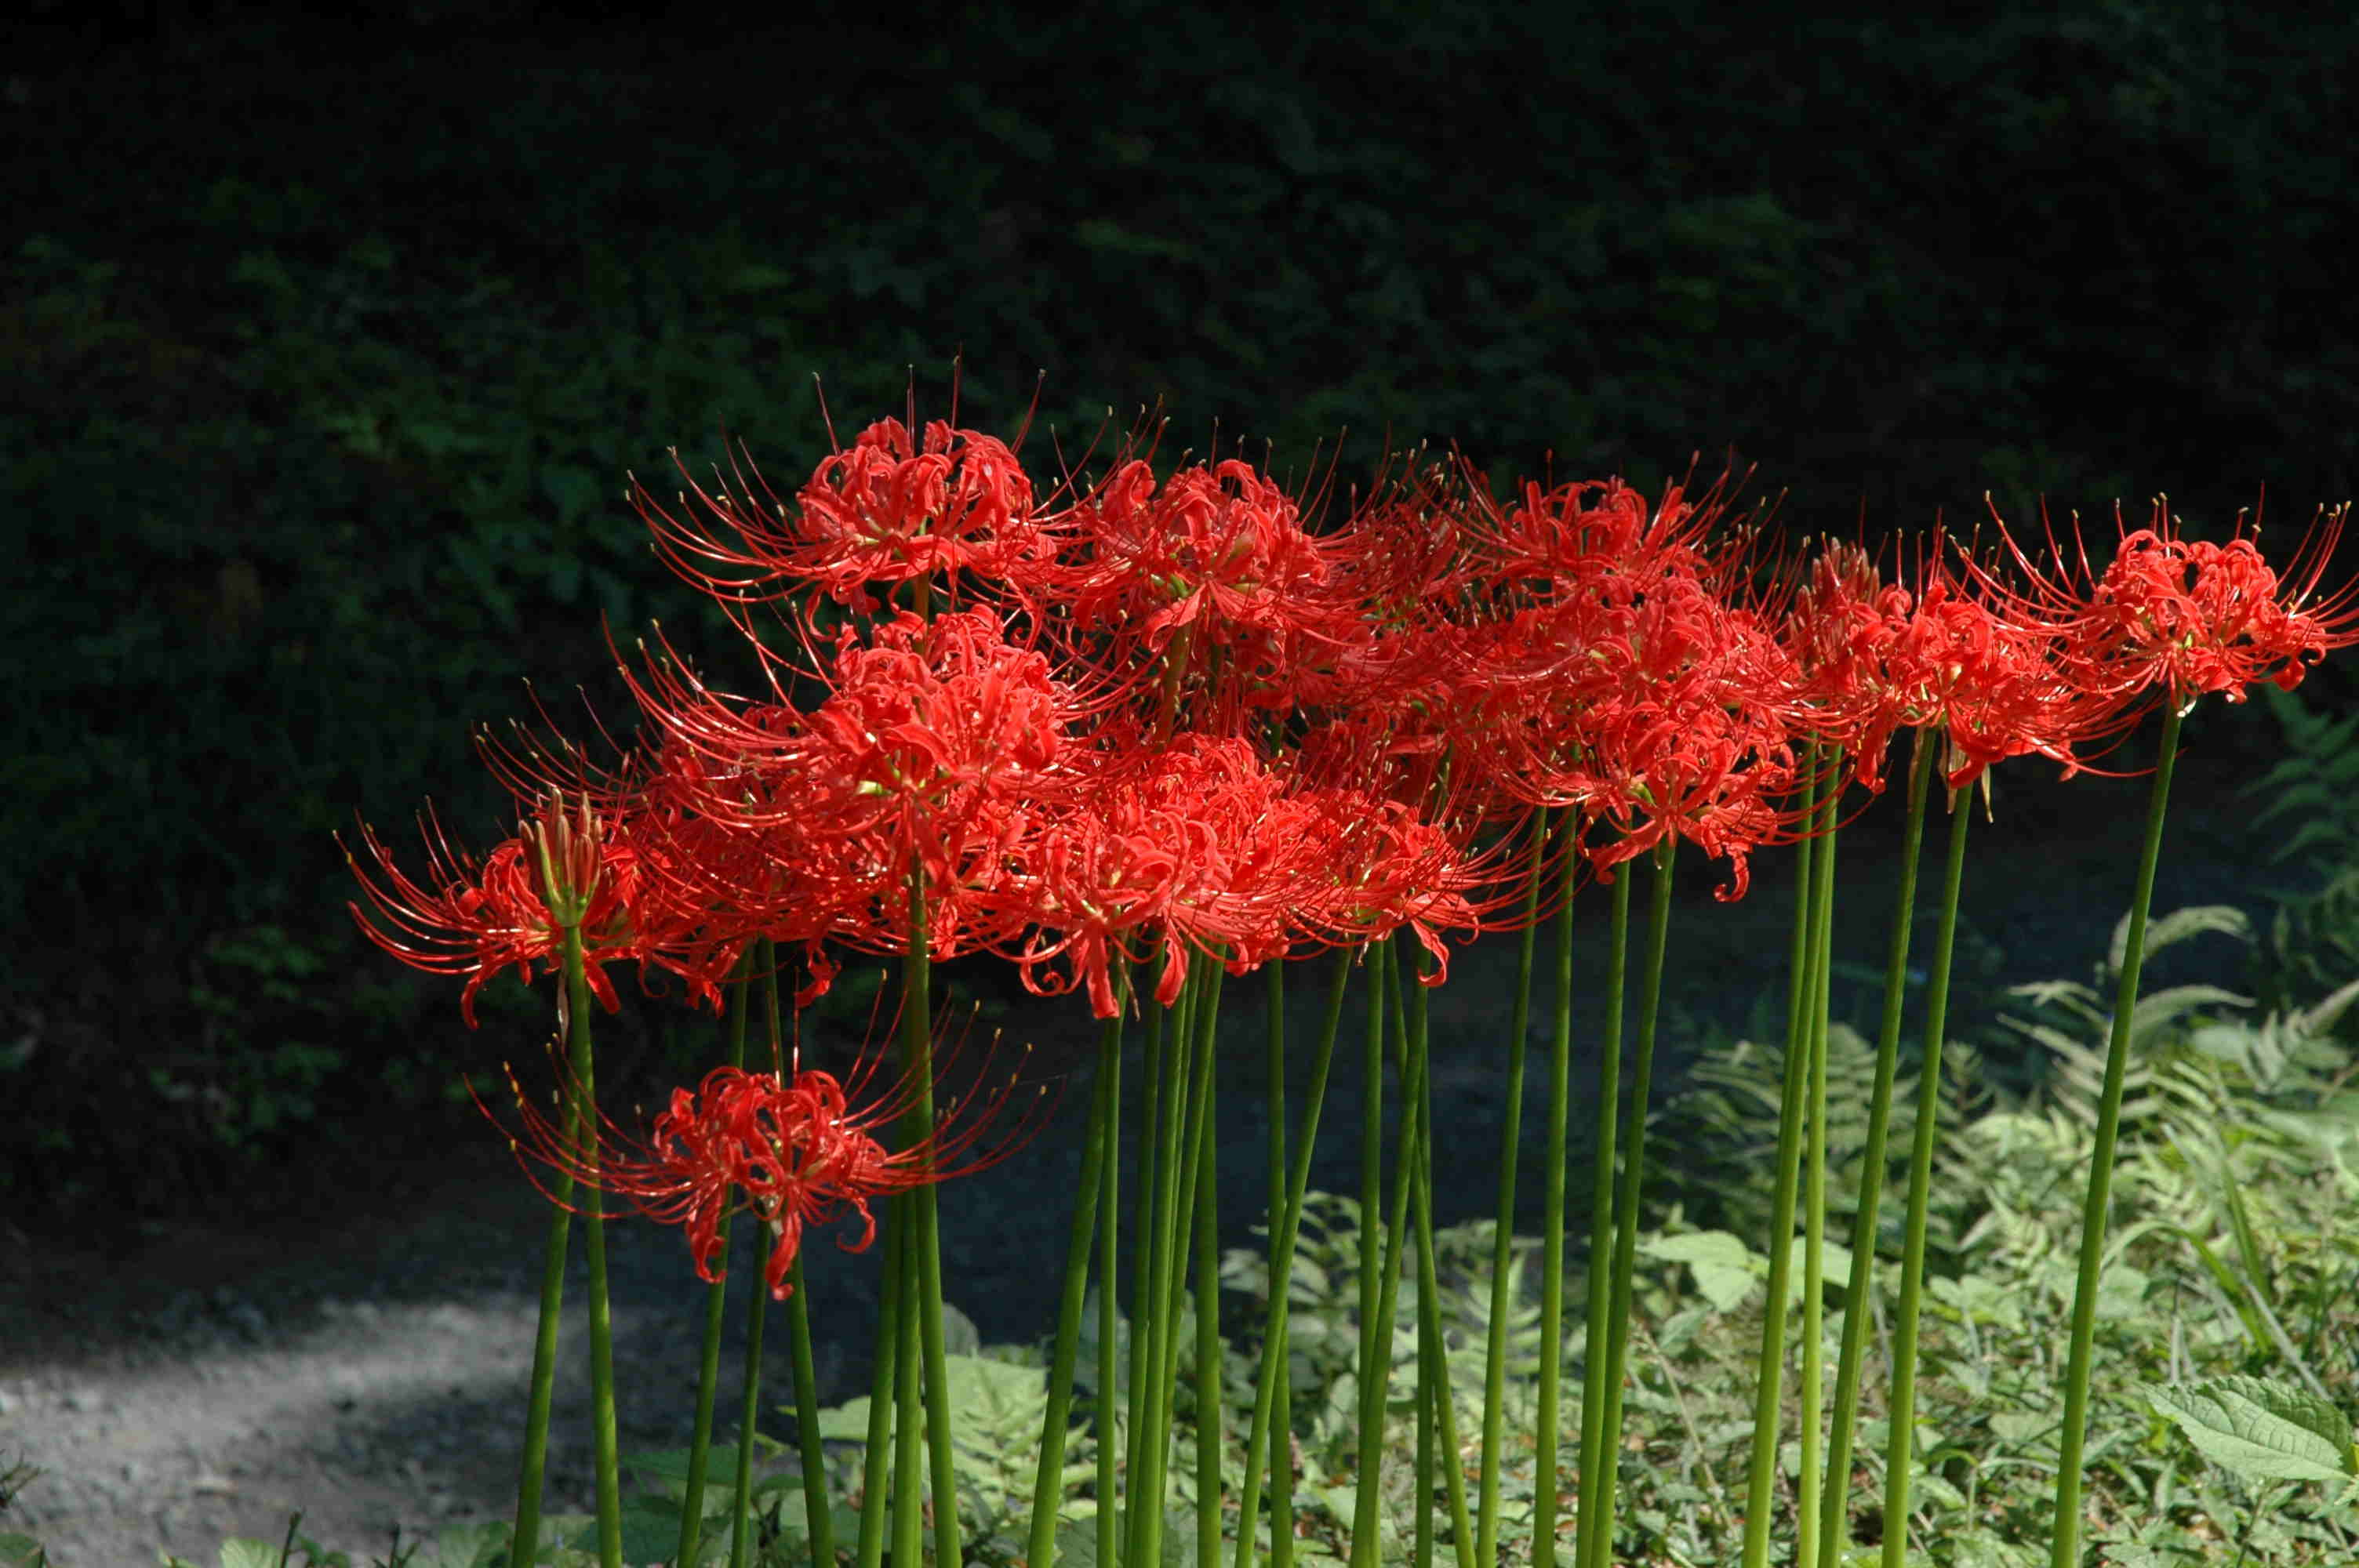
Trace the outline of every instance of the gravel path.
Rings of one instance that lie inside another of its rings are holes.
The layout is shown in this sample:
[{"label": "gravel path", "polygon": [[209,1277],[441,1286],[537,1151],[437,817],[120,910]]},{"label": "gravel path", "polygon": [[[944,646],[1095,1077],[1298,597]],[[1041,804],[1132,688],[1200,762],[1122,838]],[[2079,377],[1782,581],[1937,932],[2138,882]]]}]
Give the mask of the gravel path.
[{"label": "gravel path", "polygon": [[[305,1510],[304,1533],[364,1563],[451,1523],[504,1517],[511,1504],[547,1210],[489,1131],[473,1146],[428,1152],[347,1194],[333,1227],[186,1227],[120,1257],[27,1238],[0,1224],[0,1466],[20,1454],[42,1471],[0,1523],[44,1541],[60,1568],[129,1568],[165,1548],[209,1566],[225,1535],[280,1539],[291,1510]],[[1967,905],[2009,957],[2004,979],[2084,978],[2125,902],[2144,796],[2144,781],[2087,781],[2061,793],[2021,769],[2001,780],[1999,824],[1978,830]],[[1047,1334],[1078,1160],[1086,1078],[1077,1076],[1051,1130],[1002,1168],[942,1189],[948,1294],[992,1343]],[[692,1404],[701,1294],[678,1233],[632,1222],[611,1227],[610,1257],[624,1452],[685,1445]],[[1457,958],[1451,984],[1434,995],[1437,1126],[1473,1176],[1438,1194],[1440,1224],[1488,1212],[1513,948],[1489,943]],[[1769,857],[1753,897],[1732,908],[1710,901],[1720,877],[1684,877],[1671,1000],[1734,1028],[1756,992],[1781,979],[1788,893],[1785,871]],[[2264,846],[2229,791],[2251,764],[2184,760],[2157,908],[2245,900]],[[876,1255],[845,1256],[820,1238],[806,1252],[824,1400],[863,1391],[878,1283]],[[582,1279],[576,1243],[549,1476],[552,1510],[589,1508]],[[1879,966],[1895,810],[1845,835],[1838,937],[1847,957]],[[1246,1060],[1224,1094],[1223,1169],[1252,1173],[1223,1190],[1224,1244],[1247,1245],[1264,1159],[1257,1073]],[[1357,1076],[1343,1061],[1330,1095],[1313,1184],[1356,1189]],[[1008,1018],[1012,1038],[1060,1033],[1072,1049],[1079,1007]],[[1290,1040],[1308,1042],[1321,987],[1296,980]],[[2195,959],[2205,978],[2229,979],[2239,957],[2222,943]],[[770,1357],[769,1408],[790,1400],[783,1357]],[[1257,982],[1231,988],[1240,1022],[1261,1005]],[[723,1366],[723,1389],[737,1386],[734,1345]],[[1674,1076],[1683,1043],[1668,1040]]]}]

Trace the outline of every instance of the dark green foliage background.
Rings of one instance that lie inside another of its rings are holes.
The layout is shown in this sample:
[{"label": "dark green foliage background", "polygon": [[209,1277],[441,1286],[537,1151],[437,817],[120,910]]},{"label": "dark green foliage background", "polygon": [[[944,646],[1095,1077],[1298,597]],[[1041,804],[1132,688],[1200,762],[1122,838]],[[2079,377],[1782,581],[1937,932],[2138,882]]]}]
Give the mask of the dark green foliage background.
[{"label": "dark green foliage background", "polygon": [[[519,681],[620,714],[599,620],[625,642],[653,615],[729,669],[720,629],[654,561],[621,492],[626,469],[669,490],[667,446],[701,471],[739,434],[783,492],[825,450],[812,372],[843,435],[901,406],[913,364],[921,416],[944,413],[951,356],[963,350],[962,422],[1013,434],[1043,371],[1035,472],[1158,399],[1176,416],[1169,451],[1248,438],[1299,478],[1346,426],[1340,477],[1365,480],[1385,443],[1456,442],[1495,474],[1663,476],[1734,453],[1792,530],[1904,529],[1976,515],[1987,490],[2011,522],[2166,492],[2192,522],[2224,521],[2265,483],[2287,524],[2351,492],[2359,465],[2359,308],[2340,277],[2359,235],[2349,25],[2227,5],[1999,5],[1951,24],[1690,5],[1512,9],[1383,5],[1316,30],[1202,6],[971,7],[946,20],[721,29],[698,15],[633,31],[506,7],[413,6],[340,27],[213,15],[128,34],[57,5],[8,41],[0,297],[0,471],[15,547],[0,694],[0,919],[11,935],[0,1083],[12,1115],[0,1194],[10,1211],[156,1213],[253,1177],[317,1130],[452,1116],[450,988],[419,984],[353,939],[333,831],[364,812],[398,845],[421,799],[479,844],[506,825],[465,745],[470,724],[530,711]],[[511,986],[487,1032],[538,1016]]]}]

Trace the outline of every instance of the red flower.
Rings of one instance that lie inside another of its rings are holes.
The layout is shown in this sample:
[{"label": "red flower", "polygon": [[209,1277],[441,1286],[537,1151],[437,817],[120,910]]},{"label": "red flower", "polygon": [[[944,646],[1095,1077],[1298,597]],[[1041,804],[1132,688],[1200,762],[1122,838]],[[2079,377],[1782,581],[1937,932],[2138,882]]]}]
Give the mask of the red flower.
[{"label": "red flower", "polygon": [[2136,707],[2113,694],[2092,691],[2060,663],[2058,639],[2051,633],[2006,618],[1965,592],[1943,563],[1948,542],[1938,532],[1925,549],[1916,591],[1882,584],[1864,550],[1835,545],[1817,560],[1787,622],[1787,642],[1795,654],[1810,728],[1844,746],[1861,783],[1877,791],[1891,735],[1903,727],[1938,731],[1945,737],[1944,779],[1951,790],[1969,787],[1994,762],[2035,752],[2062,763],[2067,778],[2083,765],[2075,751],[2136,724]]},{"label": "red flower", "polygon": [[1998,586],[2010,613],[2061,640],[2063,664],[2083,687],[2125,698],[2158,687],[2182,710],[2200,695],[2215,692],[2240,703],[2252,682],[2267,678],[2288,691],[2299,683],[2308,665],[2332,649],[2359,642],[2359,613],[2350,582],[2319,603],[2309,604],[2346,515],[2338,508],[2305,535],[2285,580],[2270,568],[2241,525],[2226,546],[2185,539],[2159,498],[2149,527],[2131,533],[2115,512],[2120,547],[2102,575],[2091,578],[2084,546],[2077,548],[2078,571],[2042,572],[2005,540],[2031,585],[2019,594]]},{"label": "red flower", "polygon": [[[1105,666],[1115,671],[1142,662],[1162,676],[1160,734],[1174,726],[1231,729],[1245,709],[1289,707],[1299,665],[1364,635],[1356,607],[1330,591],[1327,550],[1304,526],[1295,500],[1244,460],[1181,468],[1158,486],[1147,461],[1134,457],[1088,491],[1057,524],[1068,546],[1044,593],[1075,640],[1103,645]],[[1192,699],[1183,717],[1176,713],[1183,693]]]},{"label": "red flower", "polygon": [[961,572],[1020,580],[1053,554],[1053,543],[1035,517],[1033,487],[1012,449],[995,438],[935,421],[927,423],[920,446],[899,420],[878,421],[818,465],[789,511],[755,473],[767,509],[724,490],[713,496],[689,481],[697,500],[720,525],[710,530],[673,518],[634,480],[633,499],[669,563],[691,583],[726,601],[749,602],[764,584],[787,580],[812,583],[839,602],[864,611],[875,608],[868,586],[954,578]]},{"label": "red flower", "polygon": [[430,813],[423,821],[429,868],[427,882],[415,881],[400,870],[372,827],[362,826],[362,842],[386,880],[383,888],[347,849],[346,856],[377,919],[353,902],[347,904],[366,936],[404,962],[429,972],[466,975],[461,1010],[470,1028],[476,1026],[473,999],[490,976],[510,967],[528,985],[537,965],[554,971],[567,925],[580,928],[590,987],[610,1012],[620,1005],[602,966],[620,958],[647,958],[668,915],[643,887],[638,852],[610,819],[603,819],[585,804],[576,817],[553,795],[534,819],[482,860],[452,849]]},{"label": "red flower", "polygon": [[[750,1209],[775,1237],[765,1277],[775,1300],[790,1294],[789,1273],[805,1229],[856,1216],[862,1231],[839,1244],[849,1252],[865,1249],[875,1237],[872,1201],[891,1194],[979,1172],[1014,1153],[1042,1124],[1038,1110],[1006,1129],[996,1141],[978,1150],[984,1134],[1017,1094],[1014,1078],[982,1098],[953,1099],[939,1110],[934,1130],[923,1144],[888,1152],[878,1135],[917,1101],[921,1086],[908,1074],[859,1110],[849,1103],[871,1084],[878,1058],[865,1052],[849,1087],[824,1071],[755,1072],[725,1066],[710,1073],[697,1090],[676,1089],[643,1145],[625,1140],[603,1114],[592,1160],[511,1080],[524,1127],[516,1151],[600,1192],[621,1197],[647,1218],[683,1227],[700,1279],[714,1282],[723,1226],[734,1214]],[[960,1052],[954,1044],[936,1054],[937,1083]],[[603,1219],[596,1209],[573,1209]]]}]

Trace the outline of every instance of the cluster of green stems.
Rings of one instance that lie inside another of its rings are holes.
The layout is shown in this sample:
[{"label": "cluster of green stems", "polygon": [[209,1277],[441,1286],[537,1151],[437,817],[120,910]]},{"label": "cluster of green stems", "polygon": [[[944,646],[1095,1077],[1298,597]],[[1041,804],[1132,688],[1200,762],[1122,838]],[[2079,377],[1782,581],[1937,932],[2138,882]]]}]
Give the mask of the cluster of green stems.
[{"label": "cluster of green stems", "polygon": [[[1338,952],[1315,1044],[1301,1125],[1288,1133],[1283,966],[1268,965],[1268,1312],[1250,1412],[1243,1412],[1234,1568],[1253,1568],[1265,1529],[1271,1568],[1293,1560],[1293,1423],[1288,1403],[1289,1288],[1312,1154],[1350,977],[1366,975],[1359,1282],[1357,1488],[1350,1527],[1352,1568],[1374,1568],[1381,1540],[1379,1471],[1392,1400],[1397,1290],[1411,1248],[1417,1271],[1414,1384],[1407,1405],[1417,1426],[1409,1560],[1430,1568],[1438,1540],[1438,1500],[1460,1568],[1497,1563],[1525,1049],[1543,879],[1561,878],[1553,939],[1554,1009],[1547,1087],[1531,1562],[1611,1568],[1645,1136],[1669,928],[1675,840],[1649,856],[1651,885],[1626,1105],[1621,1078],[1632,875],[1613,882],[1596,1098],[1574,1518],[1569,1544],[1560,1530],[1574,881],[1569,814],[1537,813],[1533,825],[1508,1055],[1474,1499],[1464,1487],[1465,1449],[1440,1322],[1434,1246],[1425,987],[1405,936]],[[1125,1011],[1103,1022],[1049,1372],[1048,1402],[1029,1522],[1027,1562],[1056,1562],[1065,1454],[1092,1270],[1096,1270],[1095,1561],[1162,1562],[1167,1510],[1173,1506],[1182,1324],[1191,1318],[1196,1568],[1216,1568],[1223,1551],[1223,1457],[1234,1434],[1224,1404],[1219,1292],[1216,1029],[1223,975],[1218,954],[1192,966],[1171,1008],[1143,1008],[1145,1070],[1128,1290],[1116,1276]],[[1805,795],[1812,829],[1798,840],[1786,1041],[1743,1553],[1745,1568],[1766,1568],[1775,1511],[1788,1338],[1799,1338],[1799,1460],[1794,1495],[1794,1562],[1836,1568],[1848,1540],[1851,1480],[1917,886],[1935,749],[1919,741],[1907,776],[1907,813],[1832,1410],[1825,1408],[1827,1041],[1837,801],[1832,790]],[[859,1531],[858,1568],[918,1563],[927,1544],[922,1498],[932,1499],[931,1548],[938,1564],[962,1562],[934,1188],[929,1184],[894,1195],[885,1215],[883,1307],[875,1358]],[[1938,1136],[1941,1048],[1971,803],[1948,791],[1949,838],[1928,977],[1898,1293],[1893,1315],[1882,1561],[1906,1561],[1930,1173]],[[2077,1563],[2094,1307],[2135,997],[2180,714],[2167,710],[2134,893],[2089,1177],[2065,1384],[2052,1568]],[[571,1177],[553,1195],[511,1563],[528,1564],[540,1552],[541,1495],[570,1217]],[[585,1221],[598,1557],[621,1568],[614,1405],[602,1222]],[[821,1563],[836,1562],[810,1341],[799,1260],[788,1302],[809,1541]],[[902,1066],[920,1087],[902,1134],[912,1147],[933,1132],[930,971],[924,939],[924,885],[913,885],[909,955],[903,968]],[[564,1116],[582,1170],[595,1174],[593,1076],[588,1000],[579,929],[563,942],[570,1098]],[[729,1563],[745,1568],[769,1238],[757,1225]],[[699,1562],[723,1310],[723,1282],[711,1286],[678,1563]],[[774,1045],[779,1038],[775,959],[766,944],[739,969],[727,1026],[731,1065],[742,1065],[747,1006],[757,983]],[[1388,1059],[1403,1103],[1386,1185],[1382,1104]],[[1813,751],[1811,778],[1839,777],[1842,759],[1832,747]],[[1128,1365],[1118,1365],[1117,1295],[1129,1299]],[[1789,1335],[1789,1302],[1799,1302],[1799,1335]]]}]

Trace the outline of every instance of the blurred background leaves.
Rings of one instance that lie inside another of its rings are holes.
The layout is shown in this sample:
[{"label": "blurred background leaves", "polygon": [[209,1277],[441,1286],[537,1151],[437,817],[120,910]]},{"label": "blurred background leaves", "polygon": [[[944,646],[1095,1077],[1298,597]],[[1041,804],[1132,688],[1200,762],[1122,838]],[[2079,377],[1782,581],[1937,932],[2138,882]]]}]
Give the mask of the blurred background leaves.
[{"label": "blurred background leaves", "polygon": [[[1310,27],[1241,6],[966,7],[916,27],[878,12],[716,31],[701,15],[631,26],[509,3],[369,7],[333,24],[216,6],[42,6],[7,29],[0,256],[0,491],[16,545],[0,696],[0,917],[12,935],[0,1075],[18,1112],[0,1162],[0,1200],[19,1212],[157,1214],[273,1169],[319,1125],[461,1114],[449,1001],[355,942],[332,831],[364,813],[395,840],[424,798],[476,843],[506,826],[465,744],[470,724],[527,713],[526,676],[568,718],[575,685],[618,716],[602,620],[623,647],[654,616],[726,669],[722,630],[653,560],[621,492],[626,470],[668,489],[670,446],[699,474],[738,436],[783,492],[826,449],[813,373],[843,437],[916,395],[922,417],[946,413],[951,357],[962,352],[962,421],[1012,435],[1040,389],[1027,456],[1043,474],[1157,401],[1175,416],[1170,449],[1265,441],[1280,473],[1365,481],[1386,447],[1454,442],[1499,481],[1751,465],[1789,531],[1908,531],[1995,503],[2012,523],[2168,493],[2201,533],[2256,499],[2294,525],[2359,486],[2359,306],[2338,275],[2359,231],[2348,81],[2359,34],[2329,13],[2211,5],[1981,5],[1932,22],[1868,7],[1375,5]],[[636,1038],[658,1055],[665,1032],[635,1006]]]}]

